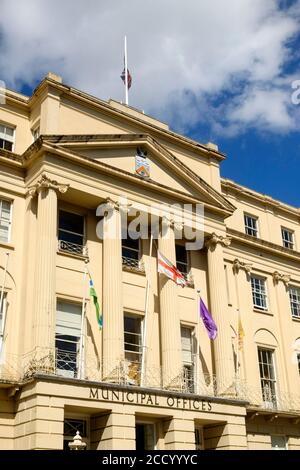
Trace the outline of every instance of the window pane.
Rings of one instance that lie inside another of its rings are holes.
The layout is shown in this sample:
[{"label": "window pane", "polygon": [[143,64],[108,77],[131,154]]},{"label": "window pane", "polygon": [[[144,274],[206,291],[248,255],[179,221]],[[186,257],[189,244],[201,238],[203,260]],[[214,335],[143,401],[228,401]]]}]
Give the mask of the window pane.
[{"label": "window pane", "polygon": [[68,230],[66,231],[72,232],[83,235],[84,229],[84,217],[80,215],[64,211],[60,211],[59,214],[59,229]]}]

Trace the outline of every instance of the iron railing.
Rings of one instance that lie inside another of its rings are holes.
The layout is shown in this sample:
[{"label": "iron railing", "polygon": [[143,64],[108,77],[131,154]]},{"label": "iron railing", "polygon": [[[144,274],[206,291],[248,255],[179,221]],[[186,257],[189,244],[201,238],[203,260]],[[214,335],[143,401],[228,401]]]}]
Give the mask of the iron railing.
[{"label": "iron railing", "polygon": [[22,383],[31,379],[37,374],[60,376],[77,379],[82,379],[97,382],[105,382],[123,385],[140,386],[160,390],[173,390],[179,393],[189,393],[207,397],[226,398],[233,400],[242,400],[248,402],[248,407],[259,410],[275,412],[279,411],[300,414],[300,394],[292,394],[277,388],[275,393],[248,384],[238,378],[234,378],[226,383],[222,383],[215,375],[207,374],[191,377],[182,369],[175,378],[162,373],[162,368],[147,367],[142,375],[140,362],[136,361],[121,360],[116,362],[108,361],[104,364],[95,356],[86,356],[82,368],[79,367],[78,356],[74,353],[56,349],[50,350],[46,348],[36,348],[35,350],[21,357],[9,355],[4,364],[0,364],[0,382]]},{"label": "iron railing", "polygon": [[144,265],[142,261],[137,259],[125,257],[126,256],[122,256],[122,265],[124,270],[132,271],[135,272],[139,272],[144,273],[145,271]]},{"label": "iron railing", "polygon": [[86,246],[81,245],[69,242],[62,240],[58,240],[58,251],[61,252],[68,253],[81,256],[88,257],[88,250]]}]

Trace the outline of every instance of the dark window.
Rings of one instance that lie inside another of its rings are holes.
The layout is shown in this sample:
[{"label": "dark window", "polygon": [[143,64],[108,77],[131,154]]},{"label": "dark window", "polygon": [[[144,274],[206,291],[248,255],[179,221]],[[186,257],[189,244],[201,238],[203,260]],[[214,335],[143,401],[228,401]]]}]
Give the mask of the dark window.
[{"label": "dark window", "polygon": [[187,274],[189,270],[188,263],[188,255],[184,245],[175,244],[176,254],[176,266],[179,271],[184,274]]},{"label": "dark window", "polygon": [[87,430],[87,422],[84,420],[79,419],[75,419],[69,418],[71,419],[65,419],[64,424],[64,450],[70,450],[69,443],[73,441],[73,439],[77,432],[78,430],[81,437],[84,438],[88,437]]},{"label": "dark window", "polygon": [[13,143],[5,140],[4,139],[0,139],[0,148],[3,149],[10,151],[12,151],[13,145]]},{"label": "dark window", "polygon": [[84,245],[84,216],[61,210],[59,213],[59,232],[58,236],[60,241],[74,244],[82,246]]},{"label": "dark window", "polygon": [[140,257],[139,243],[140,243],[139,239],[135,240],[128,237],[123,239],[122,240],[122,257],[125,258],[138,261]]}]

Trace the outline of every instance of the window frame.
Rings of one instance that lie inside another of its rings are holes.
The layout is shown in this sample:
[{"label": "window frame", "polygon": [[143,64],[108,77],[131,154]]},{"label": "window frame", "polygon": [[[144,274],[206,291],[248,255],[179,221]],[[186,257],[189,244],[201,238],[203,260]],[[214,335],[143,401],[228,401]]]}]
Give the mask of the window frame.
[{"label": "window frame", "polygon": [[[132,313],[125,310],[123,314],[124,328],[124,359],[130,363],[137,363],[141,367],[142,363],[143,349],[143,344],[144,322],[144,317],[141,315]],[[140,333],[133,333],[125,330],[125,318],[130,318],[134,320],[138,320],[140,323]],[[130,343],[126,341],[125,340],[125,334],[140,336],[140,344],[135,345],[134,343]],[[126,358],[126,353],[136,355],[141,357],[138,361],[133,361],[128,358]],[[138,352],[127,350],[125,347],[126,344],[138,347],[140,351]]]},{"label": "window frame", "polygon": [[39,124],[35,126],[31,129],[31,130],[33,141],[34,143],[40,136],[40,124]]},{"label": "window frame", "polygon": [[[281,229],[282,245],[283,247],[291,250],[295,250],[295,231],[282,226],[281,225]],[[285,232],[291,235],[291,240],[288,240],[284,238],[284,232]],[[286,246],[285,243],[288,245],[290,244],[292,246]]]},{"label": "window frame", "polygon": [[1,225],[2,216],[1,218],[2,210],[2,201],[8,202],[10,205],[10,213],[8,225],[8,240],[6,241],[0,239],[0,244],[3,243],[7,243],[7,244],[11,243],[12,224],[13,216],[13,200],[3,197],[0,194],[0,223]]},{"label": "window frame", "polygon": [[[258,238],[260,237],[259,226],[259,217],[252,214],[251,214],[244,212],[244,224],[245,234],[254,238]],[[246,218],[249,218],[255,221],[255,227],[252,227],[246,223]],[[248,233],[248,229],[250,232],[251,230],[256,233],[254,234]]]},{"label": "window frame", "polygon": [[[262,396],[263,403],[269,405],[267,408],[276,409],[279,396],[277,392],[277,372],[275,352],[275,348],[270,347],[266,346],[258,345],[257,349],[258,355],[258,362],[259,370],[260,384]],[[273,369],[273,374],[274,378],[273,379],[262,377],[261,370],[261,366],[267,366],[269,371],[271,366]],[[264,388],[266,384],[263,386],[262,382],[266,382],[270,383],[271,397],[271,401],[265,399],[264,393]],[[262,351],[268,352],[271,356],[271,363],[260,362],[260,352],[264,352]],[[270,405],[271,402],[271,407]]]},{"label": "window frame", "polygon": [[[138,263],[140,263],[141,258],[142,254],[141,243],[141,238],[139,238],[135,240],[138,244],[138,248],[136,249],[129,246],[127,246],[123,243],[125,242],[129,239],[127,238],[122,238],[121,241],[122,261],[124,257],[125,258],[130,260],[135,261]],[[138,256],[136,260],[136,258],[131,258],[124,255],[123,254],[123,248],[127,249],[127,250],[136,252]],[[128,232],[127,233],[128,235]]]},{"label": "window frame", "polygon": [[[182,362],[182,366],[184,377],[185,379],[185,375],[184,373],[185,369],[189,370],[190,376],[191,377],[187,377],[187,391],[195,393],[196,383],[196,367],[195,358],[196,356],[194,348],[195,328],[194,326],[188,325],[181,323],[180,326],[181,348]],[[191,362],[184,361],[183,358],[184,352],[189,350],[183,349],[183,336],[182,331],[185,329],[190,331],[190,343],[191,347],[190,349],[191,358]]]},{"label": "window frame", "polygon": [[[6,129],[5,130],[8,128],[12,130],[13,132],[13,137],[8,139],[0,137],[0,139],[1,139],[12,144],[12,149],[10,150],[4,149],[6,148],[2,148],[0,149],[5,150],[13,152],[15,151],[15,144],[16,130],[16,126],[2,121],[0,121],[0,126],[2,126]],[[4,136],[6,136],[6,132],[5,131]]]},{"label": "window frame", "polygon": [[[190,250],[186,250],[185,245],[186,244],[179,243],[175,243],[175,249],[176,263],[176,267],[184,276],[188,276],[191,270],[191,263],[190,254]],[[177,259],[176,246],[181,247],[185,250],[186,256],[186,263],[181,261],[178,261]],[[186,267],[186,271],[183,271],[180,267],[181,265],[185,265]]]},{"label": "window frame", "polygon": [[[75,209],[70,209],[62,207],[59,207],[57,213],[57,238],[58,244],[65,241],[61,240],[59,235],[60,231],[71,234],[71,235],[82,236],[83,240],[83,244],[82,245],[71,242],[65,242],[66,243],[70,243],[74,245],[82,246],[82,254],[84,254],[87,242],[87,227],[86,214],[80,211],[76,211]],[[60,212],[64,212],[78,216],[82,217],[83,221],[83,234],[78,233],[66,230],[67,229],[60,229],[60,223],[59,225],[60,217]],[[70,251],[62,249],[59,251],[70,253]]]},{"label": "window frame", "polygon": [[[65,421],[69,421],[72,420],[76,421],[85,422],[86,424],[86,436],[83,436],[80,432],[80,436],[84,439],[83,440],[86,444],[85,450],[89,450],[90,448],[90,441],[91,429],[90,416],[88,415],[83,415],[75,413],[70,414],[68,412],[64,417],[64,424],[65,426]],[[63,430],[63,443],[68,442],[72,442],[76,434],[76,430],[73,436],[65,434],[65,430]],[[69,446],[67,450],[70,450]]]},{"label": "window frame", "polygon": [[[286,435],[280,434],[270,434],[271,444],[271,450],[288,450],[288,439]],[[282,447],[277,448],[272,446],[272,438],[275,438],[278,437],[284,438],[285,442],[285,446],[284,448]]]},{"label": "window frame", "polygon": [[[251,274],[250,278],[251,288],[253,307],[253,308],[262,312],[268,312],[269,310],[268,292],[267,279],[266,277],[260,276],[255,274]],[[254,296],[255,292],[253,290],[252,278],[263,282],[264,288],[264,293],[258,292],[255,293],[258,295],[262,295],[264,299],[265,303],[265,307],[255,304],[254,300],[255,294]]]},{"label": "window frame", "polygon": [[[295,286],[289,286],[288,291],[289,291],[289,295],[290,305],[291,315],[292,319],[299,319],[300,321],[300,288]],[[293,312],[292,301],[291,296],[293,289],[296,293],[296,298],[297,296],[296,302],[294,302],[297,306],[297,312],[296,316]]]},{"label": "window frame", "polygon": [[[58,335],[57,330],[58,325],[57,320],[58,304],[61,303],[72,305],[76,305],[80,310],[80,318],[82,315],[82,302],[70,300],[65,298],[57,297],[56,300],[56,310],[55,333],[55,373],[60,376],[67,377],[77,378],[80,365],[79,363],[80,355],[80,345],[81,329],[79,332],[79,336],[76,336],[77,340],[76,342],[72,340],[61,339],[56,335]],[[71,351],[65,351],[61,348],[60,350],[71,355],[74,354],[76,355],[76,361],[69,361],[68,364],[73,363],[75,364],[75,369],[73,370],[69,368],[59,368],[58,365],[59,359],[57,353],[59,349],[56,345],[56,341],[61,341],[71,343],[76,345],[76,349],[75,353]],[[76,337],[72,335],[62,335],[64,336],[68,336],[71,338]],[[80,327],[81,325],[81,318],[80,320]]]}]

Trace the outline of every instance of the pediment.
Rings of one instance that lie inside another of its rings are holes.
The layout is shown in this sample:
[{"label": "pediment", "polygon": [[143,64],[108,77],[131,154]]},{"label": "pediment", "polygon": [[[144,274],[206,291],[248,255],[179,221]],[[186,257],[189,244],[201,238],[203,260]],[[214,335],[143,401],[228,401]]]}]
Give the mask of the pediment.
[{"label": "pediment", "polygon": [[133,175],[137,178],[153,184],[159,185],[161,189],[168,188],[178,192],[178,196],[185,194],[208,205],[213,206],[228,212],[233,212],[234,208],[223,195],[213,188],[167,149],[149,135],[139,134],[130,135],[126,134],[119,135],[108,135],[86,136],[82,135],[66,136],[46,136],[42,139],[58,148],[63,148],[108,167],[121,170],[123,174]]}]

